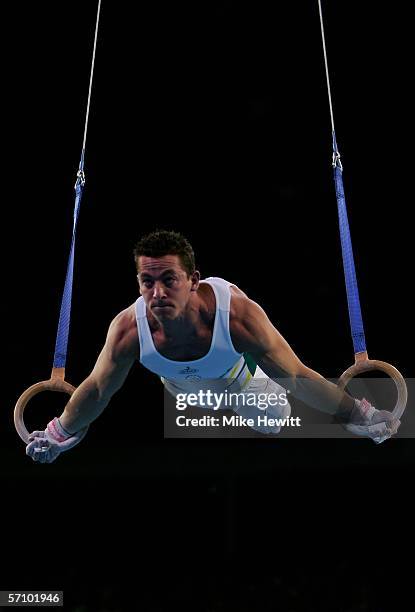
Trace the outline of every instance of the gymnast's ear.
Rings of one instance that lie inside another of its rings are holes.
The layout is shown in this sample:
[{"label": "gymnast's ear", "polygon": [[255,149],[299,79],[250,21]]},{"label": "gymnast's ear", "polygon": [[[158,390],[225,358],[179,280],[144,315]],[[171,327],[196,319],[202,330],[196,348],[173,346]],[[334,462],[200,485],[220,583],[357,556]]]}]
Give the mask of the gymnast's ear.
[{"label": "gymnast's ear", "polygon": [[200,280],[200,272],[197,270],[196,270],[190,275],[190,279],[192,283],[191,290],[192,291],[196,291],[198,288]]},{"label": "gymnast's ear", "polygon": [[140,287],[139,276],[139,275],[137,272],[136,279],[138,284],[139,290],[139,294],[142,295]]}]

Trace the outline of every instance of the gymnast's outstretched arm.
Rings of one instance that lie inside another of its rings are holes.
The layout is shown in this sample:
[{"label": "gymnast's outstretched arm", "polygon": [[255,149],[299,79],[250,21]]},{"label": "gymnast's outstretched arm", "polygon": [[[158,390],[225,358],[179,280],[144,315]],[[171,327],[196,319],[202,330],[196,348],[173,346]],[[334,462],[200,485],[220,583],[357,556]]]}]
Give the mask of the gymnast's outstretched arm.
[{"label": "gymnast's outstretched arm", "polygon": [[67,433],[74,433],[86,427],[100,415],[109,403],[112,397],[123,385],[134,362],[139,356],[138,341],[136,327],[131,324],[131,317],[128,309],[116,315],[109,328],[105,344],[90,375],[79,385],[72,395],[59,419],[61,425]]},{"label": "gymnast's outstretched arm", "polygon": [[98,417],[108,404],[113,395],[121,388],[133,363],[139,356],[138,340],[134,314],[131,307],[115,317],[110,326],[104,346],[91,373],[73,393],[62,414],[59,418],[55,417],[47,426],[45,430],[32,432],[29,437],[29,443],[26,448],[26,454],[36,461],[42,463],[49,463],[55,460],[61,452],[67,450],[80,442],[84,436],[90,423]]},{"label": "gymnast's outstretched arm", "polygon": [[377,442],[381,442],[396,432],[400,424],[399,420],[393,419],[392,413],[382,410],[377,410],[365,400],[356,400],[315,371],[306,366],[297,356],[288,343],[273,325],[262,308],[236,288],[232,295],[230,315],[230,327],[232,340],[237,351],[250,353],[258,365],[269,377],[275,379],[296,397],[315,409],[334,415],[352,433],[370,437]]}]

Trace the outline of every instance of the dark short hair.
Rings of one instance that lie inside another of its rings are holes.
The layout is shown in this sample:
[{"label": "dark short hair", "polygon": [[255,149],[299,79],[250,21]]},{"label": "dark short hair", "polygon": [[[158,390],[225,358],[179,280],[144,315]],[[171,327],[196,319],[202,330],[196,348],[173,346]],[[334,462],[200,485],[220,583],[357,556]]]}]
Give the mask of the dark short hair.
[{"label": "dark short hair", "polygon": [[167,255],[177,255],[180,259],[182,265],[189,277],[195,270],[195,258],[193,249],[188,240],[181,234],[175,231],[163,230],[157,230],[142,237],[135,246],[134,251],[134,258],[138,269],[138,260],[140,256],[155,257],[155,258]]}]

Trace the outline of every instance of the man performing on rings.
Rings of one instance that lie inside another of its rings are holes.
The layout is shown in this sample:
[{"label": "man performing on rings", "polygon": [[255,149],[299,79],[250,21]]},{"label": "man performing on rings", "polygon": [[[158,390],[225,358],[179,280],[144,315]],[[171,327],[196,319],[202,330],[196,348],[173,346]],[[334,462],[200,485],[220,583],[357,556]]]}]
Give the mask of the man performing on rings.
[{"label": "man performing on rings", "polygon": [[[43,431],[31,432],[26,452],[35,462],[50,463],[65,449],[68,438],[82,439],[88,426],[101,414],[113,396],[122,386],[135,360],[161,378],[168,391],[174,394],[186,386],[186,369],[197,370],[198,378],[236,383],[243,392],[275,393],[279,396],[285,389],[315,409],[331,414],[350,432],[373,439],[378,444],[396,433],[400,423],[390,412],[377,410],[364,399],[356,400],[301,362],[286,341],[272,324],[263,309],[236,286],[216,276],[201,281],[191,245],[180,233],[162,230],[151,233],[140,240],[134,251],[140,295],[136,302],[118,314],[110,324],[105,344],[91,373],[73,393],[59,418],[55,417]],[[284,418],[290,415],[289,402],[265,409],[269,417]],[[254,417],[265,412],[253,405],[235,409],[244,417]],[[264,434],[279,433],[280,427],[254,426]]]}]

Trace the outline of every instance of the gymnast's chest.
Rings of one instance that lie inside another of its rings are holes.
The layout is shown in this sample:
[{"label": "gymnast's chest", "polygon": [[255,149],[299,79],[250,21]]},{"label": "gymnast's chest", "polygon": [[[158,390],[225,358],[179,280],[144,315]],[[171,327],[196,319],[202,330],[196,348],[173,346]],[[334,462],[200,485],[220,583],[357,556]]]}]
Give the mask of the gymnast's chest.
[{"label": "gymnast's chest", "polygon": [[167,359],[174,361],[181,361],[185,362],[203,358],[210,350],[212,339],[212,330],[204,328],[198,331],[198,333],[187,339],[175,338],[174,340],[167,338],[163,332],[157,331],[152,334],[154,346],[157,352]]}]

